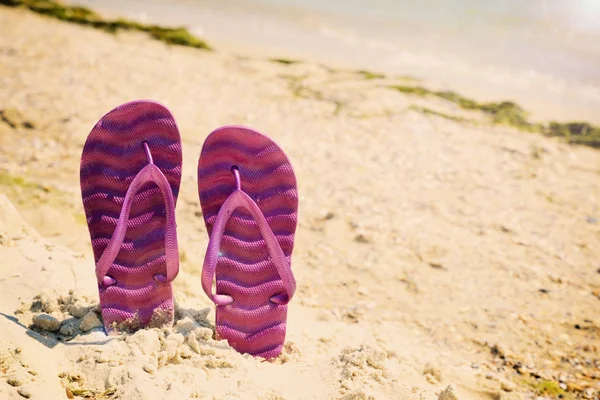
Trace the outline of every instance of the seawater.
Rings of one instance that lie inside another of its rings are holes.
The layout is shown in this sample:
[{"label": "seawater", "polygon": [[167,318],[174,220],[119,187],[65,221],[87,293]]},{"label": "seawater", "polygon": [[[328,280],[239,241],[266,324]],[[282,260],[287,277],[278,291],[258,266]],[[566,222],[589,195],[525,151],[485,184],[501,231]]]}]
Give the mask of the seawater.
[{"label": "seawater", "polygon": [[430,0],[410,1],[388,0],[227,0],[81,0],[76,2],[105,12],[123,15],[130,18],[168,25],[183,25],[208,41],[223,46],[236,44],[238,49],[260,49],[266,54],[282,57],[296,57],[401,76],[414,76],[438,88],[454,90],[481,100],[514,100],[533,112],[535,119],[585,119],[600,123],[600,0]]}]

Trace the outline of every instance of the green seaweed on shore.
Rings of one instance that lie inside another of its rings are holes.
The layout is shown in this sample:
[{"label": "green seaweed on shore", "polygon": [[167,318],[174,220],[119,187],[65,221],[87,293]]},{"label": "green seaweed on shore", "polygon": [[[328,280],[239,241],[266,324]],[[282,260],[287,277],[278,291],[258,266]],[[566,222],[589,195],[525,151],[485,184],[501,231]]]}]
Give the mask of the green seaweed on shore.
[{"label": "green seaweed on shore", "polygon": [[300,61],[296,60],[289,59],[283,58],[271,58],[270,61],[281,64],[286,65],[291,65],[300,63]]},{"label": "green seaweed on shore", "polygon": [[431,96],[440,98],[455,104],[461,108],[466,110],[482,112],[490,117],[493,123],[510,126],[524,131],[541,133],[547,136],[564,138],[568,143],[584,145],[600,149],[600,127],[594,126],[586,122],[570,122],[566,123],[552,122],[545,124],[531,123],[528,119],[528,113],[516,103],[509,101],[480,103],[451,91],[433,91],[420,86],[414,86],[392,85],[391,88],[406,94],[411,94],[423,97]]},{"label": "green seaweed on shore", "polygon": [[557,381],[542,379],[529,375],[530,376],[520,376],[515,382],[522,388],[532,392],[539,396],[546,396],[546,398],[560,399],[571,400],[577,398],[576,394],[569,388],[563,389]]},{"label": "green seaweed on shore", "polygon": [[142,26],[140,30],[147,32],[153,38],[169,44],[179,45],[201,49],[211,50],[205,42],[191,34],[186,28],[168,28],[157,26]]},{"label": "green seaweed on shore", "polygon": [[554,398],[564,398],[566,394],[565,390],[560,387],[559,383],[551,380],[543,380],[532,384],[533,388],[538,395],[544,396],[550,396]]},{"label": "green seaweed on shore", "polygon": [[367,80],[380,79],[384,79],[385,77],[385,75],[379,73],[375,73],[367,70],[358,70],[357,73],[363,76],[363,78]]},{"label": "green seaweed on shore", "polygon": [[60,20],[93,27],[99,29],[112,33],[116,33],[119,31],[137,31],[146,33],[155,39],[173,45],[178,45],[207,50],[213,50],[207,43],[191,34],[187,29],[182,27],[170,28],[153,25],[148,25],[123,19],[111,20],[106,20],[88,8],[77,6],[70,6],[51,0],[0,0],[0,5],[26,8],[34,12]]},{"label": "green seaweed on shore", "polygon": [[334,107],[332,114],[334,116],[340,115],[343,109],[347,107],[347,103],[343,100],[323,95],[323,92],[314,89],[305,84],[303,81],[307,76],[306,75],[298,76],[282,74],[280,77],[288,81],[288,84],[294,98],[314,99],[320,101],[331,103]]},{"label": "green seaweed on shore", "polygon": [[491,116],[494,123],[504,124],[528,130],[533,126],[527,121],[528,116],[527,112],[518,105],[510,101],[505,101],[498,103],[491,102],[489,103],[478,103],[475,101],[464,97],[455,92],[449,91],[438,91],[431,94],[456,104],[460,107],[466,110],[479,110]]},{"label": "green seaweed on shore", "polygon": [[594,126],[586,122],[572,122],[566,123],[550,122],[548,126],[545,129],[545,134],[549,136],[557,136],[566,138],[569,143],[587,145],[593,147],[600,148],[600,127]]},{"label": "green seaweed on shore", "polygon": [[27,180],[20,176],[15,176],[10,174],[6,171],[0,169],[0,186],[8,189],[11,188],[20,188],[26,190],[40,190],[46,193],[50,191],[50,188]]},{"label": "green seaweed on shore", "polygon": [[501,124],[505,124],[523,129],[528,129],[531,125],[527,120],[527,113],[519,106],[513,102],[507,101],[496,103],[479,103],[471,99],[466,98],[455,92],[451,91],[432,91],[426,88],[419,86],[407,86],[395,85],[390,87],[403,93],[414,94],[420,96],[433,96],[438,97],[453,103],[466,110],[476,110],[481,111],[492,117],[493,122]]},{"label": "green seaweed on shore", "polygon": [[419,86],[409,86],[397,85],[393,85],[389,87],[402,93],[409,94],[414,94],[420,96],[425,96],[431,94],[432,92],[427,89],[424,88]]},{"label": "green seaweed on shore", "polygon": [[411,109],[426,115],[432,115],[444,118],[450,120],[458,122],[464,122],[468,121],[467,119],[460,117],[451,115],[435,110],[426,107],[422,107],[414,106],[415,105],[408,107]]}]

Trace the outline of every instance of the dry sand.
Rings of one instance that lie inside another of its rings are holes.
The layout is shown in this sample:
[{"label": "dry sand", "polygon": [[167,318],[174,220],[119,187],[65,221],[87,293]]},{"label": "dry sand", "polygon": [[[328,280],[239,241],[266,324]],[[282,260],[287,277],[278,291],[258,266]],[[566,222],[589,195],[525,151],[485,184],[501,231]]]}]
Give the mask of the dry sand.
[{"label": "dry sand", "polygon": [[[553,398],[566,390],[566,398],[599,398],[600,374],[600,152],[482,122],[458,122],[412,110],[415,104],[459,116],[459,111],[444,102],[411,97],[386,88],[377,80],[365,80],[361,75],[308,64],[289,65],[165,45],[136,34],[111,35],[0,6],[0,342],[0,399],[59,399],[75,396],[132,399],[490,399]],[[97,326],[97,298],[89,239],[81,205],[78,177],[79,158],[85,138],[98,118],[118,104],[147,97],[168,105],[179,122],[184,148],[182,190],[177,209],[182,271],[175,284],[179,304],[174,330],[148,330],[110,341]],[[300,288],[291,306],[285,353],[273,364],[235,353],[226,343],[212,340],[213,307],[201,291],[200,270],[207,242],[196,190],[196,163],[204,137],[222,124],[247,124],[272,136],[289,154],[299,180],[300,218],[293,267]],[[29,328],[34,318],[56,332]]]}]

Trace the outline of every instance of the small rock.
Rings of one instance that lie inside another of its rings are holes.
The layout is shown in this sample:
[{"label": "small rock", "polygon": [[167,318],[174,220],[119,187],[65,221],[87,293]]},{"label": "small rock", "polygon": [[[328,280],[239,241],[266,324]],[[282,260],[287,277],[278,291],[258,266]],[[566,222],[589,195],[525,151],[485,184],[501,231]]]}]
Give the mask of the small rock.
[{"label": "small rock", "polygon": [[548,276],[550,280],[551,281],[554,283],[558,283],[559,284],[563,283],[562,277],[554,275],[550,275]]},{"label": "small rock", "polygon": [[454,392],[454,388],[452,384],[451,384],[444,390],[439,394],[438,399],[439,400],[458,400],[458,398]]},{"label": "small rock", "polygon": [[91,311],[90,311],[82,318],[80,323],[79,328],[82,332],[87,332],[95,328],[103,326],[102,325],[102,323],[95,312]]},{"label": "small rock", "polygon": [[21,386],[23,383],[23,382],[19,377],[12,375],[14,376],[9,376],[6,381],[10,386],[17,387]]},{"label": "small rock", "polygon": [[438,383],[442,381],[442,377],[440,369],[430,364],[427,364],[424,369],[423,373],[428,381],[429,382],[433,384],[434,384]]},{"label": "small rock", "polygon": [[355,242],[360,243],[366,244],[371,242],[371,241],[365,234],[361,233],[357,235],[356,235],[354,239]]},{"label": "small rock", "polygon": [[43,312],[48,313],[52,313],[58,311],[60,308],[56,296],[48,293],[43,293],[39,295],[39,299],[41,306]]},{"label": "small rock", "polygon": [[95,363],[108,363],[110,360],[106,354],[102,353],[103,354],[98,355],[95,361],[97,362]]},{"label": "small rock", "polygon": [[80,321],[75,318],[71,318],[64,321],[63,322],[61,326],[59,331],[61,335],[68,336],[73,336],[79,333],[79,327]]},{"label": "small rock", "polygon": [[428,262],[429,266],[434,269],[444,270],[446,269],[441,263],[435,262]]},{"label": "small rock", "polygon": [[320,213],[319,219],[322,220],[330,220],[334,218],[335,218],[335,214],[333,212],[329,211],[324,211]]},{"label": "small rock", "polygon": [[375,399],[371,396],[368,396],[362,389],[356,389],[344,395],[341,399],[342,400],[368,400]]},{"label": "small rock", "polygon": [[18,394],[25,398],[31,398],[32,394],[31,394],[30,390],[25,387],[22,387],[18,389]]},{"label": "small rock", "polygon": [[13,108],[8,108],[0,111],[0,119],[6,123],[13,128],[22,127],[29,129],[33,128],[35,126],[29,121],[27,121],[25,117],[21,111]]},{"label": "small rock", "polygon": [[365,296],[370,294],[370,293],[369,289],[363,286],[359,286],[361,287],[358,287],[357,292],[358,294],[363,295]]},{"label": "small rock", "polygon": [[501,358],[504,359],[508,353],[506,347],[501,344],[497,343],[491,348],[492,354],[496,355]]},{"label": "small rock", "polygon": [[157,369],[157,365],[156,365],[152,363],[149,363],[143,366],[143,370],[151,375],[155,373]]},{"label": "small rock", "polygon": [[33,317],[33,324],[39,328],[48,331],[53,332],[58,331],[61,325],[61,322],[55,318],[45,313],[37,315]]},{"label": "small rock", "polygon": [[512,382],[508,380],[504,379],[503,378],[500,382],[501,388],[502,390],[507,392],[511,392],[516,389],[516,385]]},{"label": "small rock", "polygon": [[343,313],[342,318],[343,320],[354,323],[357,323],[362,316],[363,312],[360,308],[356,307],[352,307]]},{"label": "small rock", "polygon": [[75,303],[69,306],[68,312],[74,317],[78,318],[82,318],[90,311],[90,307],[80,301],[76,301]]},{"label": "small rock", "polygon": [[[596,350],[596,346],[587,344],[586,343],[583,347],[583,351],[586,352],[595,352]],[[590,362],[591,364],[591,361]]]}]

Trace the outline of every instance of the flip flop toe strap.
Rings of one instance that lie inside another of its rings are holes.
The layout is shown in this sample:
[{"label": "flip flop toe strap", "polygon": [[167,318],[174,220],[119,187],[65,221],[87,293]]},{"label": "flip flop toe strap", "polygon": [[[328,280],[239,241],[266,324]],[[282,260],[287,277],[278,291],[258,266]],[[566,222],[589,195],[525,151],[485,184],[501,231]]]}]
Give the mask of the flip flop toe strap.
[{"label": "flip flop toe strap", "polygon": [[146,183],[151,182],[156,184],[162,195],[166,211],[165,246],[166,269],[165,274],[156,274],[152,277],[159,283],[171,283],[177,275],[179,270],[178,245],[177,241],[174,198],[171,187],[167,179],[160,169],[154,164],[148,146],[144,143],[145,148],[149,163],[135,176],[126,193],[117,224],[110,241],[96,265],[96,275],[98,284],[107,287],[115,284],[117,280],[107,275],[119,252],[124,240],[133,201],[136,194]]},{"label": "flip flop toe strap", "polygon": [[292,298],[296,289],[296,283],[289,263],[284,253],[259,206],[241,189],[239,172],[234,170],[236,181],[237,189],[229,195],[219,210],[209,241],[208,247],[203,266],[202,279],[202,285],[206,294],[216,305],[226,305],[232,303],[234,299],[230,295],[212,293],[212,285],[218,259],[221,242],[226,225],[233,212],[238,208],[242,208],[248,211],[256,222],[261,234],[265,241],[271,260],[276,268],[278,273],[282,280],[285,292],[271,296],[270,301],[276,304],[287,304]]}]

